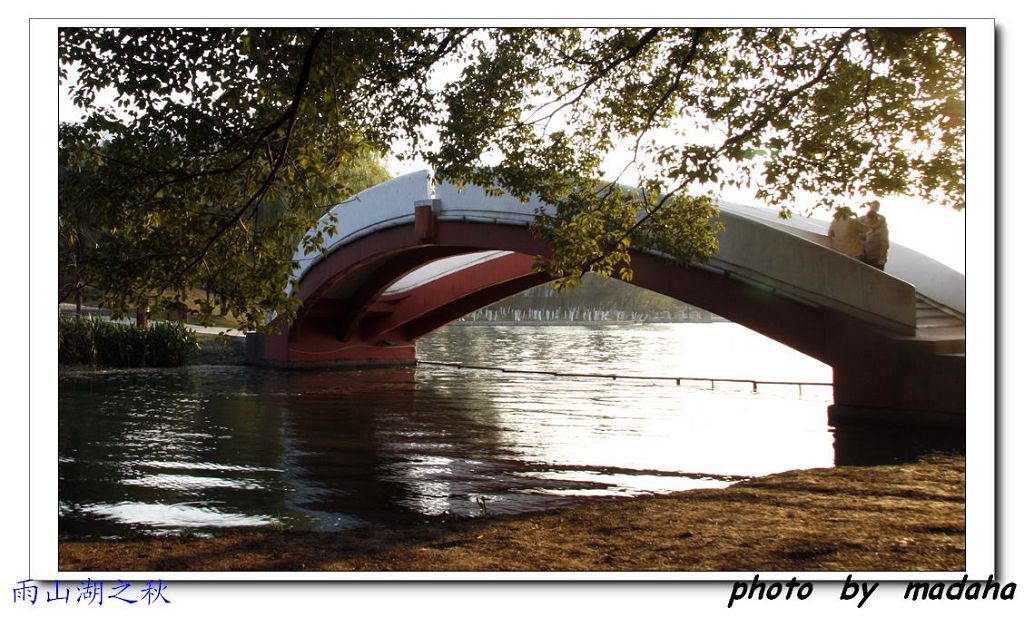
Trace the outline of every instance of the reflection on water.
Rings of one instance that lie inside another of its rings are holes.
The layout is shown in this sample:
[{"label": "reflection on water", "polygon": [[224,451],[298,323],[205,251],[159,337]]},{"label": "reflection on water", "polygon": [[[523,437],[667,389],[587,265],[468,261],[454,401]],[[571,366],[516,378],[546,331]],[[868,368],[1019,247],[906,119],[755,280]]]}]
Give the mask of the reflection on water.
[{"label": "reflection on water", "polygon": [[[796,468],[828,466],[833,462],[832,436],[825,420],[831,389],[817,388],[729,386],[617,379],[575,378],[421,365],[417,367],[351,371],[279,371],[241,367],[187,367],[179,369],[66,372],[60,376],[60,534],[66,538],[274,525],[298,529],[345,530],[373,524],[414,522],[430,517],[514,513],[561,507],[586,498],[614,497],[723,486],[742,478]],[[678,324],[623,327],[450,327],[419,344],[420,359],[534,370],[566,370],[627,375],[692,376],[770,380],[831,381],[828,368],[731,324]]]},{"label": "reflection on water", "polygon": [[115,521],[129,527],[138,528],[151,528],[155,530],[193,528],[230,528],[248,526],[261,526],[273,522],[272,517],[259,515],[247,515],[236,512],[224,512],[211,503],[179,503],[173,504],[121,502],[112,504],[94,504],[81,507],[80,512]]},{"label": "reflection on water", "polygon": [[916,460],[923,456],[934,454],[957,453],[962,454],[966,451],[965,434],[963,428],[915,426],[911,428],[894,425],[861,424],[850,422],[832,428],[834,436],[835,464],[845,466],[866,466]]}]

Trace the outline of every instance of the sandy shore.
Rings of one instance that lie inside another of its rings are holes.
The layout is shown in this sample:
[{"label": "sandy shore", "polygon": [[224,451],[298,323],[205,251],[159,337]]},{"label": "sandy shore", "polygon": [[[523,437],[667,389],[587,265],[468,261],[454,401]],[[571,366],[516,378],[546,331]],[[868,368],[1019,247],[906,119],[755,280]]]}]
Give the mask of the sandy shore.
[{"label": "sandy shore", "polygon": [[689,491],[666,496],[599,502],[551,513],[514,517],[490,517],[447,521],[410,528],[383,528],[344,533],[319,533],[272,530],[201,537],[194,536],[116,540],[62,542],[58,551],[61,570],[77,571],[634,571],[957,571],[965,568],[964,457],[941,457],[904,465],[818,469],[789,472],[743,482],[725,489]]}]

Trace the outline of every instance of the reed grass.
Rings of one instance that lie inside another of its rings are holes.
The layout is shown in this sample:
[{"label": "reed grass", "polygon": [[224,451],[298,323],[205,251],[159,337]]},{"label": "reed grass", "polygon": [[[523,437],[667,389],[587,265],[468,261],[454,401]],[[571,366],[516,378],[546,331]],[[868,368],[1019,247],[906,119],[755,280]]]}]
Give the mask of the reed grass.
[{"label": "reed grass", "polygon": [[198,347],[196,335],[183,324],[175,322],[157,322],[144,329],[134,324],[115,323],[94,318],[60,318],[58,332],[58,361],[62,364],[80,364],[119,367],[165,367],[182,365]]}]

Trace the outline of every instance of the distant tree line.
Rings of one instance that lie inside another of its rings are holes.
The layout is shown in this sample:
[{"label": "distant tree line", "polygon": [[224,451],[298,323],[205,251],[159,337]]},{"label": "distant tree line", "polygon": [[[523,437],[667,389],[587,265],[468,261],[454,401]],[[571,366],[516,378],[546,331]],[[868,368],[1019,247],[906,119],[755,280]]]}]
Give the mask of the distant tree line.
[{"label": "distant tree line", "polygon": [[584,276],[579,286],[559,291],[551,284],[540,286],[498,302],[467,316],[464,320],[473,322],[492,321],[566,322],[613,321],[678,322],[702,322],[723,320],[713,313],[660,294],[614,279],[589,274]]}]

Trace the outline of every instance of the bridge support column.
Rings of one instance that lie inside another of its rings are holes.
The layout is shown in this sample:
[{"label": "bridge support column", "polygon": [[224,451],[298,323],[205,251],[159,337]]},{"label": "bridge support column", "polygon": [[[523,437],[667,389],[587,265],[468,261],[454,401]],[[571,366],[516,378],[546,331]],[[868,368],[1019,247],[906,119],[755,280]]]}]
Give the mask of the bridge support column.
[{"label": "bridge support column", "polygon": [[439,200],[433,199],[416,201],[414,205],[414,231],[418,240],[422,242],[432,241],[436,238],[437,230],[437,217],[436,212],[439,208]]},{"label": "bridge support column", "polygon": [[931,425],[939,427],[963,427],[965,423],[965,355],[947,355],[900,353],[896,352],[854,363],[835,365],[833,375],[835,404],[830,407],[830,420],[841,422],[860,421],[901,425]]},{"label": "bridge support column", "polygon": [[287,332],[283,335],[268,335],[256,333],[247,335],[247,355],[249,364],[285,368],[302,368],[392,366],[414,365],[416,361],[415,343],[407,341],[392,341],[386,344],[378,342],[373,344],[361,340],[339,341],[328,332],[324,333],[312,328],[304,328],[297,340],[301,350],[289,347]]},{"label": "bridge support column", "polygon": [[964,451],[966,410],[965,389],[965,357],[961,355],[938,355],[930,353],[909,353],[905,350],[869,360],[834,366],[834,404],[828,408],[828,420],[835,433],[836,465],[870,464],[911,459],[930,451]]}]

